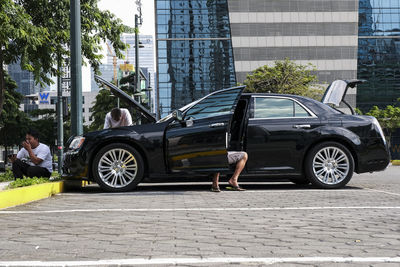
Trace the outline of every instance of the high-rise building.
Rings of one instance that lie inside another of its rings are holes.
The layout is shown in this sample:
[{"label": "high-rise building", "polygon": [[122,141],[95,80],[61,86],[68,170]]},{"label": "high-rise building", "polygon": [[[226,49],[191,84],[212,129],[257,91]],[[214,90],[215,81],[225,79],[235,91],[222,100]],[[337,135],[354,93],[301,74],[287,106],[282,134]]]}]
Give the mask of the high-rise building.
[{"label": "high-rise building", "polygon": [[[24,100],[20,107],[21,110],[27,112],[38,109],[45,109],[56,110],[57,95],[57,91],[48,91],[44,92],[41,92],[25,96]],[[98,91],[91,92],[85,91],[87,92],[82,92],[82,109],[83,125],[89,126],[93,122],[90,118],[92,114],[92,107],[98,93]],[[63,91],[63,108],[67,110],[71,100],[70,91]],[[43,117],[42,115],[30,118],[34,119],[39,119]]]},{"label": "high-rise building", "polygon": [[275,60],[282,60],[287,58],[301,64],[311,63],[316,66],[318,79],[322,83],[329,83],[336,79],[356,78],[357,62],[357,55],[358,1],[354,0],[339,1],[335,0],[242,0],[228,0],[230,15],[230,20],[237,78],[239,82],[244,81],[248,73],[263,65],[273,65]]},{"label": "high-rise building", "polygon": [[[162,115],[212,91],[243,82],[247,74],[263,65],[273,65],[275,60],[289,59],[301,64],[312,63],[317,69],[316,75],[321,83],[329,83],[336,79],[356,79],[357,66],[358,0],[221,0],[156,0],[156,26],[158,87],[160,96],[159,104],[163,106]],[[355,106],[355,90],[346,99]]]},{"label": "high-rise building", "polygon": [[28,95],[36,93],[40,91],[38,86],[35,86],[35,83],[33,73],[26,70],[21,69],[19,61],[15,63],[11,64],[8,65],[8,72],[12,79],[16,82],[18,87],[17,87],[16,91],[22,94],[23,95]]},{"label": "high-rise building", "polygon": [[[100,65],[100,71],[102,74],[101,76],[107,80],[111,81],[114,77],[114,69],[116,74],[118,73],[118,70],[122,64],[123,65],[127,63],[135,65],[135,34],[130,34],[124,33],[121,38],[121,40],[129,45],[129,48],[123,52],[125,57],[124,59],[116,59],[114,67],[114,62],[115,54],[110,44],[108,44],[107,52],[106,56],[107,60],[105,64]],[[139,35],[140,48],[139,49],[139,67],[142,69],[147,69],[148,74],[147,79],[150,77],[150,85],[154,88],[155,86],[154,81],[155,77],[154,54],[154,49],[153,36],[149,35]],[[100,89],[94,80],[92,70],[92,91],[96,91]],[[155,89],[151,93],[154,100]]]},{"label": "high-rise building", "polygon": [[[35,84],[34,77],[33,73],[26,70],[22,70],[19,62],[12,64],[8,65],[8,72],[12,79],[17,82],[17,89],[15,90],[23,95],[29,95],[34,94],[39,92],[50,91],[57,91],[57,77],[52,76],[48,75],[51,80],[53,80],[53,84],[45,85],[41,86]],[[67,65],[62,67],[61,72],[62,70],[62,92],[70,92],[70,67],[71,66]]]},{"label": "high-rise building", "polygon": [[368,82],[358,86],[357,99],[357,105],[363,112],[368,111],[374,104],[384,109],[387,105],[399,103],[398,98],[400,98],[400,0],[360,0],[359,11],[358,68],[358,78],[367,80]]},{"label": "high-rise building", "polygon": [[156,14],[157,70],[158,105],[161,116],[168,114],[172,110],[178,108],[213,91],[235,85],[236,83],[229,19],[228,4],[226,0],[207,1],[191,0],[155,0]]}]

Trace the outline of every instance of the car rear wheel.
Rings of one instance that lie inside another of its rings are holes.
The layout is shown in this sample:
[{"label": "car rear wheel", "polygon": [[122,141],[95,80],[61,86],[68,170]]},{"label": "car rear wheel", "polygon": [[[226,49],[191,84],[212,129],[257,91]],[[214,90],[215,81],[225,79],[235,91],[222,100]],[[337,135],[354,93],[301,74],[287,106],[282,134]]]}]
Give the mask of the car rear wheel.
[{"label": "car rear wheel", "polygon": [[108,145],[101,149],[95,156],[93,164],[93,173],[96,181],[103,190],[114,192],[122,192],[131,190],[136,187],[138,183],[142,180],[144,172],[144,164],[141,155],[132,147],[128,145],[120,143]]},{"label": "car rear wheel", "polygon": [[318,188],[329,189],[334,189],[344,187],[349,182],[352,177],[354,169],[354,160],[350,152],[346,147],[339,143],[333,142],[325,142],[317,145],[311,149],[306,159],[305,171],[311,183]]}]

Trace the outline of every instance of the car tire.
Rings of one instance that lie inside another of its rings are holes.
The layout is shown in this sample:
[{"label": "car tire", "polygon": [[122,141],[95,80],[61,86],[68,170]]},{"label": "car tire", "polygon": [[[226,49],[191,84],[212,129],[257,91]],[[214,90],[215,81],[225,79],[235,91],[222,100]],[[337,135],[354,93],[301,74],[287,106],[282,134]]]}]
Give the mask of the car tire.
[{"label": "car tire", "polygon": [[142,179],[144,174],[144,165],[142,157],[138,151],[129,145],[121,143],[114,143],[106,146],[99,151],[94,158],[92,170],[96,181],[102,189],[111,192],[122,192],[129,191],[135,188]]},{"label": "car tire", "polygon": [[306,158],[305,165],[305,171],[308,178],[315,187],[323,189],[335,189],[344,187],[351,179],[354,171],[354,160],[352,155],[348,149],[342,144],[335,142],[324,142],[317,145],[311,149]]}]

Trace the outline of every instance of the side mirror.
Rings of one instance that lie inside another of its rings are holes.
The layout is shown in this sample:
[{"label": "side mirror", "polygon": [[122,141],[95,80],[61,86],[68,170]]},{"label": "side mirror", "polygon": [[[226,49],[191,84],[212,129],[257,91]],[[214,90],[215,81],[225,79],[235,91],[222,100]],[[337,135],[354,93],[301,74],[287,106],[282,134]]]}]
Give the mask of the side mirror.
[{"label": "side mirror", "polygon": [[183,115],[182,111],[178,110],[174,110],[172,113],[172,117],[177,120],[180,121],[184,120],[183,119]]}]

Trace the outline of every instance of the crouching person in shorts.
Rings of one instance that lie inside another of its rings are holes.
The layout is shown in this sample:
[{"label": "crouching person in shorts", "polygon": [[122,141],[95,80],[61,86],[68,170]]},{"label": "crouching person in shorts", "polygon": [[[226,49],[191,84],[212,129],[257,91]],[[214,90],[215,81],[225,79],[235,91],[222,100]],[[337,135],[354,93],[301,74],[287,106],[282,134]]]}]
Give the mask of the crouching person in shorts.
[{"label": "crouching person in shorts", "polygon": [[26,134],[26,139],[22,144],[23,148],[19,151],[17,155],[10,155],[9,158],[12,164],[12,169],[15,179],[19,178],[23,178],[23,175],[30,177],[50,177],[52,170],[52,158],[50,150],[48,146],[39,142],[39,134],[34,130],[29,130]]},{"label": "crouching person in shorts", "polygon": [[[235,170],[233,175],[232,176],[228,181],[228,187],[225,188],[229,190],[240,191],[245,191],[245,189],[244,189],[238,185],[238,178],[240,174],[244,168],[247,161],[248,157],[247,153],[243,151],[228,151],[228,156],[227,154],[229,164],[236,164]],[[221,191],[219,187],[219,177],[220,173],[215,173],[213,177],[213,182],[211,190],[213,192],[219,192]]]}]

